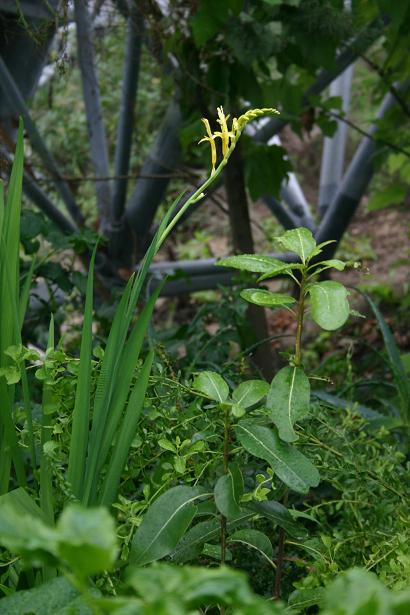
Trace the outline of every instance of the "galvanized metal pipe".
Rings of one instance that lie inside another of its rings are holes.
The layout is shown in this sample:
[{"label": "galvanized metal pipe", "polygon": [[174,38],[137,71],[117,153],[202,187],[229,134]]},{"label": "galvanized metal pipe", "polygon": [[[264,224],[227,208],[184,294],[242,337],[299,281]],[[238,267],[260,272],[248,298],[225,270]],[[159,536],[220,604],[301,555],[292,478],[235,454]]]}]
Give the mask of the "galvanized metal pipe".
[{"label": "galvanized metal pipe", "polygon": [[[91,157],[96,177],[109,177],[109,165],[106,135],[103,121],[99,87],[95,67],[91,24],[86,0],[74,0],[75,19],[77,30],[77,43],[78,59],[81,75],[90,144]],[[96,181],[95,185],[97,198],[97,205],[100,217],[100,223],[103,231],[108,227],[110,218],[111,192],[109,181]]]},{"label": "galvanized metal pipe", "polygon": [[15,108],[16,113],[22,116],[24,120],[25,128],[30,138],[31,145],[39,155],[45,166],[51,175],[57,190],[66,205],[68,211],[75,222],[80,225],[83,223],[83,217],[67,184],[62,180],[56,163],[52,155],[47,148],[32,118],[21,93],[17,85],[9,71],[3,59],[0,56],[0,86],[9,102],[11,109]]}]

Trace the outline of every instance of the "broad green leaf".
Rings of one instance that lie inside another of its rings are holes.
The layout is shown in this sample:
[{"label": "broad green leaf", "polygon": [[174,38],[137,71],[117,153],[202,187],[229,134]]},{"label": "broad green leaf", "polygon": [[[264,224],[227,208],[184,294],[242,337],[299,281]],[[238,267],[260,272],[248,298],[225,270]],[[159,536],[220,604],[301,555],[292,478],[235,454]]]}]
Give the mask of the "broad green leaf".
[{"label": "broad green leaf", "polygon": [[248,254],[242,254],[240,255],[228,257],[218,261],[216,264],[220,266],[228,267],[255,273],[264,273],[276,270],[277,269],[283,269],[284,263],[277,259],[268,255]]},{"label": "broad green leaf", "polygon": [[377,211],[396,204],[403,203],[405,197],[407,193],[408,189],[407,185],[401,185],[396,183],[383,190],[378,192],[371,197],[368,202],[367,207],[369,211]]},{"label": "broad green leaf", "polygon": [[130,562],[137,565],[142,566],[166,556],[174,549],[187,530],[196,513],[197,509],[194,503],[201,495],[201,490],[197,488],[178,486],[170,489],[161,495],[149,508],[133,539],[130,554]]},{"label": "broad green leaf", "polygon": [[[326,587],[324,599],[324,613],[346,615],[378,615],[395,613],[392,607],[396,596],[382,584],[374,573],[358,568],[353,568],[344,573],[339,575],[331,584]],[[403,608],[399,613],[404,613],[408,612]],[[410,600],[408,596],[407,605],[410,606]]]},{"label": "broad green leaf", "polygon": [[322,252],[324,247],[333,243],[337,243],[336,242],[335,240],[328,240],[326,241],[321,243],[317,245],[310,255],[310,259],[311,259],[315,256],[316,256]]},{"label": "broad green leaf", "polygon": [[223,378],[217,373],[209,371],[205,371],[198,374],[195,378],[193,384],[193,388],[209,398],[220,403],[225,402],[229,395],[229,387]]},{"label": "broad green leaf", "polygon": [[330,260],[325,260],[320,262],[315,265],[319,268],[314,272],[321,271],[325,270],[323,269],[332,268],[336,269],[342,272],[345,268],[349,264],[339,259],[328,259]]},{"label": "broad green leaf", "polygon": [[72,504],[63,511],[57,525],[58,555],[63,559],[79,578],[84,579],[90,576],[112,569],[117,555],[117,544],[116,533],[113,519],[106,508],[86,509],[77,504]]},{"label": "broad green leaf", "polygon": [[301,226],[300,228],[292,229],[287,231],[280,237],[276,238],[276,241],[285,249],[298,255],[301,259],[302,263],[306,263],[310,256],[316,248],[316,242],[310,230]]},{"label": "broad green leaf", "polygon": [[[282,613],[282,609],[269,606],[267,610],[258,607],[265,604],[263,599],[255,596],[250,589],[244,573],[227,567],[202,567],[178,566],[161,563],[145,569],[129,568],[127,581],[137,594],[143,598],[145,604],[152,604],[151,608],[147,607],[141,613],[160,615],[184,615],[219,611],[219,606],[228,606],[230,613],[264,615],[268,613],[274,615]],[[126,610],[127,613],[139,615],[135,610]],[[158,609],[159,604],[167,608]],[[248,610],[256,606],[257,610]]]},{"label": "broad green leaf", "polygon": [[246,408],[238,404],[232,404],[231,408],[231,412],[234,417],[238,418],[242,418],[246,413]]},{"label": "broad green leaf", "polygon": [[281,274],[289,274],[290,271],[295,270],[299,270],[303,268],[303,265],[299,263],[282,263],[282,267],[278,267],[275,269],[267,272],[260,276],[257,281],[260,282],[267,279],[274,277]]},{"label": "broad green leaf", "polygon": [[241,297],[247,301],[254,304],[265,307],[277,307],[290,305],[297,301],[292,296],[281,293],[275,293],[262,289],[245,289],[240,294]]},{"label": "broad green leaf", "polygon": [[310,393],[310,385],[309,380],[301,368],[288,366],[281,369],[272,380],[266,404],[270,412],[270,417],[278,429],[279,437],[286,442],[291,442],[296,441],[298,437],[293,428],[294,423],[305,417],[309,413]]},{"label": "broad green leaf", "polygon": [[215,485],[214,494],[215,502],[216,506],[223,516],[229,519],[237,517],[241,512],[239,505],[239,501],[244,489],[243,482],[243,477],[238,465],[233,463],[229,466],[228,473],[220,477]]},{"label": "broad green leaf", "polygon": [[[206,543],[202,550],[202,555],[220,561],[221,559],[221,551],[222,553],[221,545],[215,545]],[[227,562],[232,560],[232,553],[227,549],[225,549],[225,561]]]},{"label": "broad green leaf", "polygon": [[263,501],[254,501],[246,504],[246,508],[254,511],[278,525],[286,531],[286,533],[295,538],[299,539],[306,538],[307,532],[305,528],[294,520],[287,508],[277,501],[267,500]]},{"label": "broad green leaf", "polygon": [[30,563],[35,566],[46,565],[53,565],[56,563],[57,551],[57,538],[55,530],[49,527],[41,520],[40,515],[33,516],[32,514],[22,512],[17,503],[9,501],[0,507],[0,544],[12,552],[22,556],[26,563]]},{"label": "broad green leaf", "polygon": [[4,377],[8,385],[12,385],[18,383],[21,378],[21,372],[19,368],[15,365],[8,365],[8,366],[0,368],[0,377]]},{"label": "broad green leaf", "polygon": [[174,444],[168,440],[166,439],[161,439],[158,441],[158,445],[165,450],[167,450],[174,453],[177,453],[177,450]]},{"label": "broad green leaf", "polygon": [[[212,520],[200,522],[195,525],[187,532],[179,543],[177,547],[170,555],[171,560],[180,563],[184,563],[197,557],[202,551],[203,544],[215,540],[219,540],[220,536],[220,519],[212,519]],[[254,513],[242,512],[238,517],[232,520],[228,520],[227,525],[228,532],[234,530],[249,521],[254,515]]]},{"label": "broad green leaf", "polygon": [[322,328],[329,331],[334,330],[342,326],[348,319],[350,309],[348,299],[348,293],[345,287],[340,283],[333,281],[326,281],[315,283],[309,286],[308,290],[311,300],[311,315],[314,321]]},{"label": "broad green leaf", "polygon": [[240,442],[247,452],[268,462],[271,466],[275,474],[291,489],[299,493],[307,493],[311,487],[316,487],[319,483],[320,477],[318,471],[308,459],[295,448],[288,444],[281,441],[276,432],[263,426],[256,425],[252,422],[248,421],[241,421],[235,426],[235,431]]},{"label": "broad green leaf", "polygon": [[262,380],[250,380],[241,383],[234,391],[232,394],[232,398],[235,403],[245,408],[252,406],[262,400],[267,394],[269,390],[269,384]]},{"label": "broad green leaf", "polygon": [[322,605],[324,598],[324,589],[320,587],[313,588],[315,589],[305,588],[296,590],[291,593],[288,600],[288,606],[294,609],[298,612],[301,610],[307,609],[308,607],[316,605]]},{"label": "broad green leaf", "polygon": [[[271,195],[279,198],[281,183],[292,169],[284,148],[276,144],[268,145],[254,141],[250,141],[247,145],[244,156],[246,184],[251,197],[254,201],[265,195]],[[240,38],[237,45],[237,51],[242,50],[241,56],[243,54],[243,42]],[[249,57],[250,48],[248,46],[247,53],[247,57]],[[270,32],[268,36],[273,37]],[[276,170],[272,174],[272,169]]]},{"label": "broad green leaf", "polygon": [[243,529],[235,532],[235,533],[228,537],[228,545],[234,542],[238,542],[244,544],[249,547],[256,550],[271,562],[273,555],[273,550],[271,542],[265,534],[257,530],[251,529]]},{"label": "broad green leaf", "polygon": [[[86,604],[84,599],[68,580],[64,577],[57,577],[48,582],[29,590],[20,590],[0,600],[0,615],[68,615],[73,612],[77,615],[92,615],[92,610]],[[91,589],[93,594],[99,593],[96,589]]]},{"label": "broad green leaf", "polygon": [[9,505],[14,509],[14,514],[21,515],[30,515],[39,519],[45,521],[46,519],[41,509],[30,495],[24,489],[20,487],[0,496],[0,508],[5,505]]}]

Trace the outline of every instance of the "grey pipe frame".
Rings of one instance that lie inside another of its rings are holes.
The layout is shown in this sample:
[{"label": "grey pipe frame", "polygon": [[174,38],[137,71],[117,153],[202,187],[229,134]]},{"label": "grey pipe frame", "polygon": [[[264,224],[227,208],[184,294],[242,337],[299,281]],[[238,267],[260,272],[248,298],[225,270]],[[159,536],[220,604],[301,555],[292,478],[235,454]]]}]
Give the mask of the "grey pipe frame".
[{"label": "grey pipe frame", "polygon": [[[108,150],[100,97],[99,85],[96,73],[94,57],[94,48],[92,40],[92,31],[90,18],[85,0],[74,0],[74,8],[76,25],[78,62],[80,69],[90,144],[90,152],[96,178],[109,177],[109,167]],[[97,207],[99,212],[101,228],[103,232],[110,221],[111,197],[111,189],[109,181],[97,181],[95,185],[97,200]]]},{"label": "grey pipe frame", "polygon": [[[100,214],[104,224],[108,225],[123,216],[125,221],[138,237],[144,237],[148,232],[155,214],[163,198],[169,179],[165,177],[159,179],[140,178],[123,211],[125,198],[124,191],[125,182],[117,182],[115,189],[116,200],[112,200],[109,182],[96,182]],[[97,177],[108,176],[108,153],[97,80],[94,64],[90,20],[84,0],[75,0],[76,17],[78,32],[79,61],[82,74],[84,94],[90,133],[91,155]],[[19,91],[4,63],[0,57],[0,85],[14,108],[23,115],[32,144],[37,150],[53,176],[57,188],[75,222],[81,225],[82,216],[66,183],[61,179],[55,162],[42,140]],[[178,130],[182,120],[178,102],[174,100],[169,108],[151,154],[142,169],[142,175],[166,175],[176,168],[180,156]],[[307,105],[310,96],[319,94],[380,36],[385,25],[384,20],[378,20],[355,38],[338,56],[334,70],[321,72],[310,88],[305,92],[304,100]],[[342,185],[346,187],[342,195],[340,189],[320,225],[317,238],[328,237],[335,224],[335,216],[339,215],[342,203],[351,198],[349,209],[356,208],[363,180],[357,179],[360,174],[357,166],[348,170]],[[281,202],[269,195],[265,197],[266,204],[286,228],[304,225],[314,229],[309,209],[307,221],[305,211],[298,210],[295,195],[289,194],[288,199],[290,207],[285,207]],[[121,172],[128,167],[130,142],[128,124],[124,123],[119,127],[116,157],[116,170]],[[184,263],[174,263],[173,267],[197,277],[198,286],[210,289],[208,276],[219,275],[219,280],[229,278],[229,272],[216,270],[215,274],[203,270],[201,263],[192,262],[188,272]],[[26,189],[34,201],[61,227],[69,228],[62,218],[54,216],[47,197],[31,183]],[[122,102],[123,107],[129,96],[137,95],[138,70],[126,62],[124,86]],[[269,120],[255,135],[256,141],[267,142],[287,124],[287,118]],[[357,153],[361,165],[365,156],[372,155],[374,143],[370,138],[371,143],[362,144]],[[136,17],[128,13],[129,38],[127,44],[127,53],[140,44],[131,33],[130,20]],[[181,290],[177,292],[191,292],[189,285],[183,290],[183,283],[173,287]],[[372,163],[368,161],[370,177],[364,182],[365,189],[373,172]],[[349,181],[359,187],[356,191],[348,187]],[[152,270],[154,276],[160,275],[158,270]],[[163,160],[171,161],[168,165],[164,165]]]},{"label": "grey pipe frame", "polygon": [[[329,240],[336,242],[326,246],[321,254],[319,259],[324,259],[332,257],[336,250],[338,245],[360,203],[361,199],[367,189],[375,171],[374,157],[383,145],[370,137],[364,137],[359,145],[337,192],[328,208],[315,236],[317,243],[321,243]],[[175,281],[171,280],[164,286],[162,294],[171,296],[215,287],[219,284],[232,285],[235,279],[234,273],[222,275],[221,268],[216,266],[217,259],[207,259],[190,262],[160,263],[152,266],[150,270],[155,279],[177,272],[190,276],[189,282],[182,279]],[[377,120],[381,119],[398,101],[390,91],[384,98],[377,115]],[[272,254],[276,258],[290,263],[290,255]],[[395,86],[400,91],[408,90],[408,84]],[[371,135],[375,135],[377,128],[376,122],[369,131]],[[214,286],[211,285],[214,278]]]},{"label": "grey pipe frame", "polygon": [[73,220],[78,224],[82,224],[83,220],[82,214],[66,182],[61,177],[56,161],[46,146],[33,120],[20,91],[17,85],[9,71],[3,59],[0,56],[0,86],[5,96],[9,102],[10,108],[15,109],[21,116],[24,120],[25,128],[29,135],[32,146],[35,150],[50,173],[56,188],[68,211]]}]

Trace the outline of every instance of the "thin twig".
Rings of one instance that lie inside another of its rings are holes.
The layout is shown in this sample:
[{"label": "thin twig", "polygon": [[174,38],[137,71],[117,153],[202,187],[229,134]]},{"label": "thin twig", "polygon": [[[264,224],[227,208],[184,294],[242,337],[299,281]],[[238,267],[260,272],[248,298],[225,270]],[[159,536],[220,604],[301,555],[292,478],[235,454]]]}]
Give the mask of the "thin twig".
[{"label": "thin twig", "polygon": [[410,152],[391,142],[384,139],[379,138],[374,134],[370,133],[363,129],[358,126],[351,121],[339,114],[332,111],[327,111],[326,115],[334,118],[345,123],[350,127],[363,136],[368,138],[376,142],[386,146],[410,158]]}]

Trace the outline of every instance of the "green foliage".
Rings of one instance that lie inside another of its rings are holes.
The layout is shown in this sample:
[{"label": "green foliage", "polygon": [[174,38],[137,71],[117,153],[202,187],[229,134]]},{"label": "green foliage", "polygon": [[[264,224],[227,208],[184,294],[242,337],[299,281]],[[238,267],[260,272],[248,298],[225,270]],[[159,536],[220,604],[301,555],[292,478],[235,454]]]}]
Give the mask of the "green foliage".
[{"label": "green foliage", "polygon": [[62,564],[70,570],[81,582],[91,575],[95,575],[112,568],[117,554],[117,541],[115,536],[113,520],[104,508],[86,510],[75,504],[69,505],[63,512],[55,528],[50,527],[38,518],[26,513],[22,513],[15,505],[14,501],[8,498],[0,507],[0,542],[11,551],[20,554],[25,562],[37,566],[52,564]]},{"label": "green foliage", "polygon": [[179,486],[171,489],[160,496],[149,509],[136,533],[131,547],[130,562],[141,566],[164,557],[174,549],[186,531],[197,511],[195,503],[202,494],[200,489]]},{"label": "green foliage", "polygon": [[270,411],[272,420],[278,429],[278,432],[281,439],[287,442],[293,442],[299,438],[292,427],[296,422],[306,417],[309,412],[310,396],[310,385],[309,380],[301,368],[295,367],[285,367],[280,370],[273,379],[267,401],[267,406]]}]

